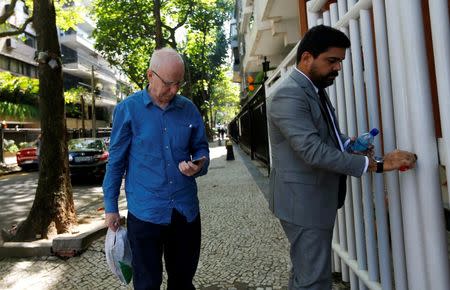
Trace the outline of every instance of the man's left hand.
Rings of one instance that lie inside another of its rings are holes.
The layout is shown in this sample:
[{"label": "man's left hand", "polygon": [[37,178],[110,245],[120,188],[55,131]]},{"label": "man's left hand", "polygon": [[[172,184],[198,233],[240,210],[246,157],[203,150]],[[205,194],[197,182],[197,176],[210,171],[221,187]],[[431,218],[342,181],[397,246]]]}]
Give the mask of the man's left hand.
[{"label": "man's left hand", "polygon": [[184,161],[180,162],[178,167],[182,174],[186,175],[187,176],[192,176],[199,172],[202,168],[206,160],[206,158],[207,157],[203,156],[194,163],[191,161]]}]

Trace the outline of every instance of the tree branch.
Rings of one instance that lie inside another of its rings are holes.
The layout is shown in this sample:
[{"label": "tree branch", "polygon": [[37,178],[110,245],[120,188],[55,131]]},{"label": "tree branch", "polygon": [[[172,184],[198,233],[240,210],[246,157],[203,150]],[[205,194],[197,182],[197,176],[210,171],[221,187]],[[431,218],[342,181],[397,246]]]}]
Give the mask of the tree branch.
[{"label": "tree branch", "polygon": [[1,24],[5,23],[8,18],[14,13],[16,4],[18,0],[12,0],[9,7],[5,12],[4,14],[0,16],[0,24]]},{"label": "tree branch", "polygon": [[193,9],[192,10],[193,4],[194,4],[192,0],[190,0],[189,3],[189,8],[186,10],[189,11],[189,12],[185,14],[183,19],[173,28],[175,30],[179,28],[185,24],[190,14],[192,13]]},{"label": "tree branch", "polygon": [[32,22],[33,21],[33,17],[31,15],[30,17],[26,19],[26,20],[21,27],[20,27],[16,30],[12,31],[0,32],[0,38],[9,36],[18,35],[24,32],[28,24]]}]

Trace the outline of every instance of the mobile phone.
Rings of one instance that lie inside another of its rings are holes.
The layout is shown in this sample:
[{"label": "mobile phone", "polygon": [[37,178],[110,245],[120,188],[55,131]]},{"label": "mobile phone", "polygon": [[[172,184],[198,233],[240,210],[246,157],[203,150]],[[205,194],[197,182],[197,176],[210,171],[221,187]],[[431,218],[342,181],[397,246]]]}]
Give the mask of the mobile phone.
[{"label": "mobile phone", "polygon": [[196,165],[199,165],[200,163],[203,159],[204,158],[201,158],[193,160],[191,162]]}]

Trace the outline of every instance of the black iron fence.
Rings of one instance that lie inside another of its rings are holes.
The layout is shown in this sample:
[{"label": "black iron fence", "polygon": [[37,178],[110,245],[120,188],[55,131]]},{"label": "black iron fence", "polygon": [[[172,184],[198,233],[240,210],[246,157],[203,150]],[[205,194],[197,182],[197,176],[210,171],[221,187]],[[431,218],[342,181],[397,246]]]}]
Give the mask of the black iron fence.
[{"label": "black iron fence", "polygon": [[250,155],[252,159],[257,159],[263,161],[268,167],[269,163],[269,150],[268,137],[267,124],[266,107],[264,86],[261,86],[255,93],[253,97],[244,105],[239,113],[229,124],[229,133],[232,139],[246,152]]}]

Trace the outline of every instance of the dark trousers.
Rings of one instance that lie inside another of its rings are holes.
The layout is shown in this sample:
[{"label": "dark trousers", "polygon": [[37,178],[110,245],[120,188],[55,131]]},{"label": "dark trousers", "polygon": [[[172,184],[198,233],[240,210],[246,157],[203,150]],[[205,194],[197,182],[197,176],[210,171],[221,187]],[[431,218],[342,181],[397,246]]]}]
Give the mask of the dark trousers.
[{"label": "dark trousers", "polygon": [[200,213],[193,222],[188,223],[185,217],[174,209],[172,213],[172,220],[170,225],[161,225],[143,221],[138,219],[129,212],[127,222],[128,238],[130,242],[132,253],[133,283],[135,289],[144,290],[159,290],[162,283],[162,257],[164,253],[165,265],[168,277],[167,286],[167,290],[188,290],[195,289],[192,283],[197,267],[200,253],[201,235],[201,230]]},{"label": "dark trousers", "polygon": [[300,226],[281,220],[280,221],[282,226],[290,243],[290,255],[292,266],[288,290],[332,290],[331,264],[331,259],[332,229],[328,229],[308,228]]}]

